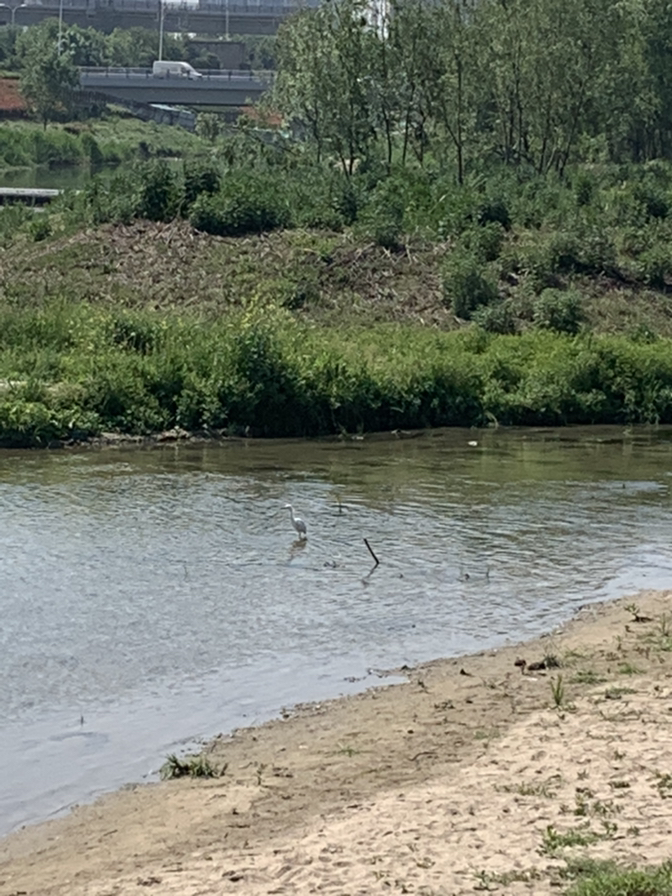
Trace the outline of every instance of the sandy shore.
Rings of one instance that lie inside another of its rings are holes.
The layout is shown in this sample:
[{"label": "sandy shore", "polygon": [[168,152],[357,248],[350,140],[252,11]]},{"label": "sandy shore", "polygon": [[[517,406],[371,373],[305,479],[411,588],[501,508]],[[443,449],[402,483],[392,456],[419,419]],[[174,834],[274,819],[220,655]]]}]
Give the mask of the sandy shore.
[{"label": "sandy shore", "polygon": [[[409,683],[376,689],[359,696],[299,708],[288,717],[215,741],[207,754],[214,765],[228,764],[222,777],[131,787],[73,812],[65,819],[29,828],[0,841],[0,895],[59,894],[97,896],[145,892],[191,896],[211,894],[340,894],[412,893],[433,896],[491,890],[515,894],[561,892],[573,860],[588,856],[641,865],[669,859],[672,837],[672,592],[648,592],[613,603],[585,608],[570,624],[546,638],[492,653],[430,663],[407,671]],[[529,669],[546,656],[555,656],[561,668]]]}]

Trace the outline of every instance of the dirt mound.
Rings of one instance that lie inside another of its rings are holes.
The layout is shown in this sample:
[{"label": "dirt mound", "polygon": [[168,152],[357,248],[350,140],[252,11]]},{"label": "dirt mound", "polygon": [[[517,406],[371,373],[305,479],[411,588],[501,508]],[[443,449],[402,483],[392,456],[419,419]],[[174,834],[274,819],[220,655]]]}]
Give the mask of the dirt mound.
[{"label": "dirt mound", "polygon": [[298,230],[231,238],[215,237],[196,231],[184,220],[165,223],[136,221],[129,225],[104,225],[41,246],[27,245],[6,260],[6,279],[31,285],[31,301],[42,296],[38,286],[44,283],[44,294],[64,294],[92,301],[113,301],[128,307],[187,308],[219,312],[253,299],[278,304],[312,319],[340,319],[413,321],[455,327],[455,318],[443,302],[439,268],[447,247],[421,243],[392,252],[373,244],[358,243],[351,235]]}]

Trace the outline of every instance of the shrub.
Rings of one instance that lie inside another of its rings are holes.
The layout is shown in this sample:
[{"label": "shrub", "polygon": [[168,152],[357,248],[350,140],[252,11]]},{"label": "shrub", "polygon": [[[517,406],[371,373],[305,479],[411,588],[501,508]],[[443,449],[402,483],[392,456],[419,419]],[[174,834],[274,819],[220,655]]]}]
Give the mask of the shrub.
[{"label": "shrub", "polygon": [[221,173],[218,167],[211,163],[197,162],[184,163],[184,192],[186,205],[190,207],[200,194],[211,195],[215,194],[221,189]]},{"label": "shrub", "polygon": [[32,238],[36,243],[44,240],[50,236],[52,231],[50,219],[47,214],[42,213],[29,223],[29,232]]},{"label": "shrub", "polygon": [[647,217],[663,219],[667,217],[669,209],[669,205],[667,197],[660,187],[646,183],[642,183],[634,185],[633,192],[633,196],[636,201],[643,209]]},{"label": "shrub", "polygon": [[487,305],[498,297],[497,285],[485,267],[474,254],[467,250],[455,249],[444,264],[443,283],[444,301],[451,306],[456,316],[465,319],[470,319],[473,311],[481,305]]},{"label": "shrub", "polygon": [[564,231],[553,233],[548,242],[547,249],[549,268],[551,272],[560,274],[578,271],[582,269],[581,252],[581,244],[579,236],[575,233]]},{"label": "shrub", "polygon": [[137,174],[139,182],[139,199],[137,211],[137,216],[156,221],[165,221],[173,219],[177,213],[183,195],[175,173],[163,158],[146,163],[139,168]]},{"label": "shrub", "polygon": [[493,262],[499,257],[503,245],[505,232],[501,224],[497,222],[490,222],[481,227],[473,228],[462,234],[461,242],[477,256],[483,262]]},{"label": "shrub", "polygon": [[553,269],[545,246],[536,244],[529,244],[521,247],[513,246],[505,248],[500,259],[501,277],[506,278],[514,274],[522,276],[522,284],[527,291],[538,294],[545,288],[559,285],[559,279]]},{"label": "shrub", "polygon": [[141,354],[147,354],[157,346],[159,329],[158,322],[142,314],[132,315],[127,312],[121,314],[114,314],[109,323],[109,336],[111,343],[126,350],[137,352]]},{"label": "shrub", "polygon": [[0,207],[0,246],[7,248],[11,243],[24,222],[32,217],[33,211],[21,203],[16,205],[9,205]]},{"label": "shrub", "polygon": [[[215,113],[200,112],[198,116],[196,124],[196,133],[211,142],[214,143],[221,133],[223,129],[223,123],[221,117]],[[212,68],[218,68],[218,66],[208,66]]]},{"label": "shrub", "polygon": [[213,196],[202,194],[194,201],[189,219],[195,228],[214,235],[229,236],[268,231],[285,227],[290,223],[289,209],[277,186],[270,178],[261,178],[257,176],[228,177],[225,182],[221,192]]},{"label": "shrub", "polygon": [[81,142],[83,150],[87,157],[90,164],[94,166],[99,165],[104,162],[104,155],[94,137],[88,133],[83,133],[81,136]]},{"label": "shrub", "polygon": [[583,318],[580,296],[575,292],[571,291],[566,292],[555,289],[545,289],[533,303],[533,317],[535,326],[541,329],[553,330],[560,333],[577,334]]},{"label": "shrub", "polygon": [[351,179],[347,179],[343,176],[339,181],[333,196],[333,207],[337,215],[344,221],[346,225],[351,225],[357,220],[360,210],[363,204],[363,198],[360,190],[357,189],[357,185],[352,183]]},{"label": "shrub", "polygon": [[128,224],[138,214],[140,206],[139,186],[132,174],[118,174],[108,182],[99,177],[92,178],[83,190],[83,202],[89,216],[94,224],[100,224],[110,222]]},{"label": "shrub", "polygon": [[501,334],[512,334],[516,332],[516,326],[515,317],[510,302],[504,301],[477,308],[472,315],[473,322],[486,331],[490,333]]},{"label": "shrub", "polygon": [[666,286],[666,280],[672,273],[672,254],[666,245],[657,244],[647,249],[640,254],[636,264],[636,277],[647,285],[655,288],[662,289]]},{"label": "shrub", "polygon": [[364,234],[378,245],[389,250],[396,250],[400,247],[403,230],[404,207],[399,195],[394,193],[385,184],[385,188],[376,190],[373,195],[368,206],[364,210],[360,218]]},{"label": "shrub", "polygon": [[62,438],[85,438],[98,430],[98,421],[95,415],[85,413],[80,408],[49,406],[46,395],[40,400],[32,400],[19,394],[15,396],[6,396],[0,403],[0,444],[6,447],[24,447],[43,446]]},{"label": "shrub", "polygon": [[547,263],[549,272],[556,274],[566,274],[577,273],[596,274],[612,272],[616,266],[616,250],[610,234],[601,229],[579,225],[575,228],[558,231],[552,234],[546,246]]},{"label": "shrub", "polygon": [[477,209],[476,218],[478,224],[483,226],[492,223],[497,223],[506,230],[511,229],[511,215],[507,204],[503,198],[488,198],[481,203]]},{"label": "shrub", "polygon": [[112,355],[99,361],[99,369],[91,373],[88,380],[84,382],[84,407],[86,411],[95,413],[105,428],[128,433],[143,433],[162,430],[171,422],[170,409],[166,407],[161,407],[159,400],[153,395],[148,387],[147,371],[139,364],[135,365],[126,362],[121,358]]},{"label": "shrub", "polygon": [[42,130],[30,132],[30,139],[32,143],[34,161],[38,164],[46,164],[52,166],[58,165],[79,164],[83,159],[85,155],[80,138],[60,130],[54,129],[47,131]]},{"label": "shrub", "polygon": [[582,237],[580,254],[581,270],[589,274],[613,273],[616,268],[616,251],[613,239],[609,233],[602,228],[591,228],[586,230]]},{"label": "shrub", "polygon": [[555,219],[565,220],[570,211],[568,199],[571,199],[571,194],[567,195],[568,191],[549,175],[545,178],[537,177],[526,183],[515,198],[515,218],[526,228],[541,228],[545,222],[550,222]]},{"label": "shrub", "polygon": [[596,190],[596,186],[595,181],[592,176],[585,172],[580,172],[577,176],[573,186],[577,205],[581,207],[590,205],[595,194]]}]

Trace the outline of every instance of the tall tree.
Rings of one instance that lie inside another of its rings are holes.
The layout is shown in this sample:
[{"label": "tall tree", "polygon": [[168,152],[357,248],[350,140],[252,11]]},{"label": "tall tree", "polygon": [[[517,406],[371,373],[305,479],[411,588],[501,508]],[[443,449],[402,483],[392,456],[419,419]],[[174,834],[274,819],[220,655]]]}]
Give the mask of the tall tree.
[{"label": "tall tree", "polygon": [[21,63],[21,75],[20,79],[21,91],[37,116],[46,127],[49,121],[68,112],[71,106],[72,91],[79,85],[79,73],[73,62],[71,52],[59,46],[58,33],[58,24],[56,20],[49,20],[38,27],[29,28],[22,34],[17,42],[17,54]]},{"label": "tall tree", "polygon": [[627,120],[637,101],[637,93],[642,80],[638,14],[639,1],[616,3],[610,0],[490,0],[483,6],[487,20],[487,61],[492,73],[492,104],[498,147],[505,159],[531,164],[540,173],[553,169],[562,173],[574,153],[582,135],[614,129],[614,122]]},{"label": "tall tree", "polygon": [[465,174],[465,154],[472,134],[480,85],[479,34],[476,2],[472,0],[444,0],[433,11],[431,20],[434,39],[428,48],[435,61],[423,90],[427,107],[443,135],[447,137],[455,153],[458,183],[463,183]]},{"label": "tall tree", "polygon": [[375,110],[378,86],[375,76],[375,63],[378,39],[367,17],[368,8],[364,0],[342,0],[338,3],[326,3],[319,7],[304,10],[283,26],[278,33],[279,72],[275,84],[272,100],[280,111],[303,126],[315,144],[318,158],[326,152],[336,155],[345,173],[351,176],[357,159],[367,156],[376,138]]}]

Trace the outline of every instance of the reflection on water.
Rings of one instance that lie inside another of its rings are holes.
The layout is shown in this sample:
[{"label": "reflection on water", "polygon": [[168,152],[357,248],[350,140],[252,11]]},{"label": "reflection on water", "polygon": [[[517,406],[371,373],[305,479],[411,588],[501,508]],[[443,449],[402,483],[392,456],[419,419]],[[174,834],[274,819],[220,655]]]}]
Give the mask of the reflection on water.
[{"label": "reflection on water", "polygon": [[46,166],[34,166],[36,167],[12,169],[0,171],[0,187],[44,189],[82,189],[91,179],[95,175],[109,180],[119,168],[115,166],[105,166],[101,168],[92,168],[88,166],[61,166],[53,168]]},{"label": "reflection on water", "polygon": [[[105,164],[96,166],[84,165],[62,165],[51,167],[46,165],[0,170],[0,187],[73,190],[82,190],[94,177],[107,182],[122,170],[118,164]],[[182,162],[180,158],[166,158],[165,160],[170,167],[176,170],[181,168]]]},{"label": "reflection on water", "polygon": [[[548,630],[581,603],[647,587],[669,587],[672,569],[671,509],[672,431],[611,429],[504,432],[443,431],[412,438],[333,442],[235,442],[219,445],[72,453],[0,453],[0,747],[7,768],[24,768],[25,779],[0,784],[0,832],[153,770],[180,741],[260,720],[287,704],[352,690],[345,678],[366,677],[366,671],[482,648]],[[284,505],[291,502],[308,524],[308,542],[298,541]],[[374,569],[364,537],[381,561]]]}]

